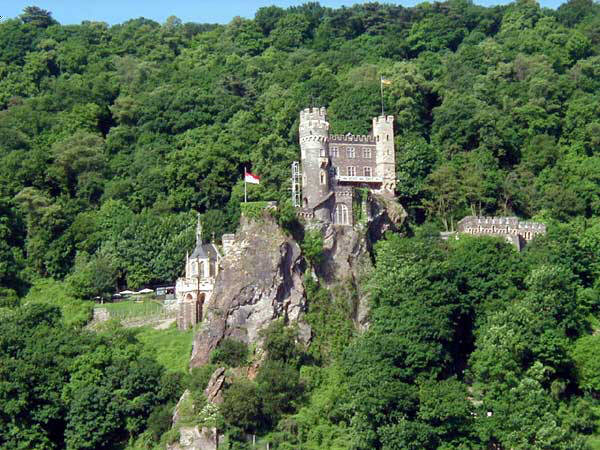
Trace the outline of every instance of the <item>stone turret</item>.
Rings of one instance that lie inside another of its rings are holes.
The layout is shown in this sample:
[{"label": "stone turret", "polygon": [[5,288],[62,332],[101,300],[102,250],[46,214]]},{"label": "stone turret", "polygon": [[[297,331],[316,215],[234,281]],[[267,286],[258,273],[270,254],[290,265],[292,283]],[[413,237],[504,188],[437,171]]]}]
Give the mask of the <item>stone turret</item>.
[{"label": "stone turret", "polygon": [[373,118],[373,132],[376,142],[376,174],[383,179],[380,192],[385,194],[394,195],[396,182],[395,165],[394,131],[393,128],[394,116],[380,116]]},{"label": "stone turret", "polygon": [[303,195],[302,202],[303,207],[315,210],[316,218],[329,221],[332,213],[327,208],[319,207],[327,200],[331,193],[331,183],[329,169],[330,165],[328,151],[329,125],[325,108],[307,108],[300,113],[300,125],[299,130],[301,154]]}]

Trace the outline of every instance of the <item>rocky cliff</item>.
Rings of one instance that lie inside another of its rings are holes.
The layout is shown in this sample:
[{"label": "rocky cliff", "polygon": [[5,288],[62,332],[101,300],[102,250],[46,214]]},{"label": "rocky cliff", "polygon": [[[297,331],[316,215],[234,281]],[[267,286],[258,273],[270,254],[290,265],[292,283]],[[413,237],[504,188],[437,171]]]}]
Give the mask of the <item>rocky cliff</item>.
[{"label": "rocky cliff", "polygon": [[[212,352],[224,338],[230,337],[261,348],[261,331],[278,318],[297,323],[301,340],[308,344],[311,336],[311,329],[302,319],[307,306],[303,283],[306,267],[299,244],[282,230],[268,212],[260,217],[254,220],[243,217],[232,247],[222,261],[213,294],[205,310],[205,317],[200,330],[195,337],[190,366],[197,367],[208,363]],[[323,260],[312,274],[327,286],[352,284],[356,290],[355,319],[359,328],[365,328],[368,319],[367,296],[360,288],[360,281],[365,272],[370,270],[372,245],[388,230],[398,230],[406,217],[404,209],[392,199],[369,194],[362,203],[358,212],[361,219],[355,227],[340,227],[322,223],[307,224],[307,229],[318,229],[324,236]],[[180,426],[179,431],[179,442],[167,447],[173,450],[214,450],[220,437],[216,429],[197,426]],[[208,406],[222,403],[222,390],[228,382],[225,370],[219,367],[213,374],[205,392]],[[250,367],[229,372],[229,378],[246,377],[252,378],[260,362],[256,361]],[[174,424],[178,419],[179,404],[174,415]],[[185,394],[180,403],[185,403]]]},{"label": "rocky cliff", "polygon": [[382,238],[386,231],[399,231],[407,215],[403,207],[394,200],[385,196],[369,193],[363,200],[356,214],[357,224],[353,227],[342,227],[315,223],[310,226],[320,229],[324,237],[324,256],[323,263],[318,266],[315,271],[320,280],[330,287],[340,284],[351,284],[355,289],[357,297],[353,306],[355,322],[360,329],[364,329],[367,325],[368,317],[368,296],[361,287],[361,281],[368,273],[372,267],[371,256],[373,244]]},{"label": "rocky cliff", "polygon": [[218,275],[213,294],[205,310],[205,318],[200,331],[195,337],[190,367],[200,366],[209,362],[210,353],[225,337],[231,337],[249,344],[260,342],[259,332],[276,319],[282,317],[287,321],[298,321],[302,337],[307,341],[310,337],[310,328],[299,320],[306,306],[302,278],[304,269],[299,246],[291,237],[286,235],[268,213],[264,212],[263,216],[258,219],[248,219],[243,217],[232,248],[222,260],[222,267]]}]

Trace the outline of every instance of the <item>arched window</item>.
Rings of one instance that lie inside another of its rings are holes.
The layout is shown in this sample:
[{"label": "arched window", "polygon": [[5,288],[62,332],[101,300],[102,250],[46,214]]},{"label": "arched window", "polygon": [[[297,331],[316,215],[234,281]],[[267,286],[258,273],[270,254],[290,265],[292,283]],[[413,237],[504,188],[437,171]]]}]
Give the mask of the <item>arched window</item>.
[{"label": "arched window", "polygon": [[348,208],[345,204],[336,204],[334,212],[334,216],[333,218],[334,224],[341,225],[349,225],[349,219]]},{"label": "arched window", "polygon": [[198,271],[197,262],[193,261],[191,265],[191,274],[192,276],[197,275]]},{"label": "arched window", "polygon": [[205,275],[205,269],[204,264],[202,261],[199,265],[199,277],[203,278]]}]

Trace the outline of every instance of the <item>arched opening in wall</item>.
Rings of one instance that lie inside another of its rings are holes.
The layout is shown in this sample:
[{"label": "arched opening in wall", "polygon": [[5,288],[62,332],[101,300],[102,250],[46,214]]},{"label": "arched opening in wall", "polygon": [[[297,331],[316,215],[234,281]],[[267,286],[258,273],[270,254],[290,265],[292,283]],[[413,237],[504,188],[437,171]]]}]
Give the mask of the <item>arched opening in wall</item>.
[{"label": "arched opening in wall", "polygon": [[303,203],[304,207],[308,207],[308,202],[307,197],[304,197],[303,199]]},{"label": "arched opening in wall", "polygon": [[185,296],[185,300],[188,301],[192,301],[193,299],[193,297],[191,293],[189,293]]},{"label": "arched opening in wall", "polygon": [[348,208],[345,204],[339,203],[336,204],[333,216],[333,220],[334,224],[339,225],[349,225],[349,215]]}]

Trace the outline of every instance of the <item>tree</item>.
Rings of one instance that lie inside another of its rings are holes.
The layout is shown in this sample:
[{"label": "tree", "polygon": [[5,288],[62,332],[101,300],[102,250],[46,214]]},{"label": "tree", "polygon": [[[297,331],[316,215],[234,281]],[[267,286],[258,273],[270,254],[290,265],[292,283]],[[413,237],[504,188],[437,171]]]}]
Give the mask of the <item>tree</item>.
[{"label": "tree", "polygon": [[57,23],[51,16],[51,12],[48,11],[35,6],[29,6],[24,8],[23,12],[20,16],[21,21],[26,24],[30,24],[35,27],[42,28],[46,28],[49,26]]}]

